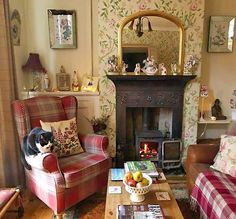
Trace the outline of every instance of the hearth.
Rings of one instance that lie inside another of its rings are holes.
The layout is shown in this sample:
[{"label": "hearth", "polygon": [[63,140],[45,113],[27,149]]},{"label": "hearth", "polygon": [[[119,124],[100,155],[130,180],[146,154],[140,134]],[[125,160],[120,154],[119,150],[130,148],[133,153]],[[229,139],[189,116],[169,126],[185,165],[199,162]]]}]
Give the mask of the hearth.
[{"label": "hearth", "polygon": [[[156,126],[147,135],[145,130],[135,130],[134,136],[135,140],[130,140],[127,131],[127,120],[130,116],[129,110],[134,108],[139,109],[147,108],[164,109],[170,109],[172,116],[170,126],[172,130],[169,130],[171,134],[170,138],[175,139],[181,139],[182,130],[183,108],[183,100],[185,84],[196,77],[192,75],[185,76],[181,75],[176,76],[168,75],[164,76],[156,75],[152,76],[142,75],[108,75],[108,78],[112,80],[116,87],[116,127],[117,159],[117,166],[123,166],[123,163],[129,160],[133,160],[137,158],[138,154],[146,157],[151,155],[153,160],[157,150],[159,159],[160,153],[160,146],[164,139],[165,133],[160,132]],[[141,131],[140,143],[139,145],[140,149],[138,151],[135,146],[136,134]],[[146,145],[153,149],[154,153],[143,153]]]}]

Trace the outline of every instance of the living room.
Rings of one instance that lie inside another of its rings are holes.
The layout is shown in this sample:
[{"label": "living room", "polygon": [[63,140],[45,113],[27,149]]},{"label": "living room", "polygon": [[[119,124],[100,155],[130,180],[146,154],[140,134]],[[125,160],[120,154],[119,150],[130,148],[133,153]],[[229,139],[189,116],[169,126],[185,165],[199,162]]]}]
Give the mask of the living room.
[{"label": "living room", "polygon": [[[182,138],[184,149],[183,160],[185,160],[188,146],[197,142],[199,137],[208,138],[219,138],[227,129],[230,123],[208,125],[206,130],[200,130],[202,124],[198,124],[199,112],[204,112],[206,119],[210,119],[212,106],[216,98],[220,100],[223,113],[229,120],[231,116],[230,100],[235,89],[233,83],[236,77],[233,73],[236,68],[233,61],[236,57],[234,48],[231,52],[208,52],[209,26],[210,16],[235,16],[235,2],[231,0],[225,2],[218,0],[198,0],[180,1],[176,0],[170,1],[147,0],[137,1],[91,1],[73,0],[66,4],[62,1],[22,1],[13,1],[1,1],[1,21],[2,31],[0,35],[1,39],[1,75],[0,79],[1,87],[1,133],[0,182],[1,186],[15,186],[24,183],[24,171],[20,161],[18,141],[11,106],[13,100],[22,99],[25,89],[28,85],[26,81],[27,75],[21,68],[27,61],[30,53],[38,53],[42,65],[47,71],[51,84],[51,89],[56,88],[56,73],[60,72],[61,65],[65,68],[65,72],[70,74],[73,78],[73,71],[77,72],[79,86],[82,86],[84,79],[91,76],[99,79],[98,93],[91,94],[95,99],[95,108],[88,117],[89,120],[94,116],[105,114],[110,116],[107,131],[109,139],[108,152],[111,157],[116,157],[116,104],[115,95],[116,89],[114,85],[107,77],[108,66],[107,62],[109,57],[118,54],[118,24],[125,17],[138,11],[152,10],[157,9],[174,15],[180,18],[185,26],[185,61],[191,54],[199,59],[198,69],[193,73],[197,77],[186,86],[184,96]],[[76,16],[77,43],[76,48],[55,49],[50,47],[47,9],[68,10],[75,10]],[[6,30],[10,28],[10,16],[14,9],[17,9],[20,15],[20,45],[10,45],[9,34]],[[199,97],[200,85],[207,85],[208,95],[205,99]],[[85,132],[93,131],[90,126]],[[9,14],[4,12],[9,6]],[[83,117],[83,123],[87,122]]]}]

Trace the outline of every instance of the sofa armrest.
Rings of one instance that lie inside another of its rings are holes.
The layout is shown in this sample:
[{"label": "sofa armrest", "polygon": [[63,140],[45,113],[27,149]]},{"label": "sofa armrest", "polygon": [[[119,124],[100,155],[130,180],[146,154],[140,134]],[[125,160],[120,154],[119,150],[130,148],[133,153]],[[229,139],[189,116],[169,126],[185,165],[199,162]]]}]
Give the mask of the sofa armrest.
[{"label": "sofa armrest", "polygon": [[36,168],[46,172],[52,173],[53,172],[60,172],[60,169],[58,163],[57,156],[55,154],[51,153],[46,153],[42,154],[39,154],[35,156],[26,156],[27,163],[28,162],[31,166],[32,168]]},{"label": "sofa armrest", "polygon": [[191,145],[188,147],[187,156],[186,167],[188,168],[193,163],[200,163],[213,164],[214,161],[213,161],[216,155],[219,150],[219,145],[213,144],[194,144],[196,145]]},{"label": "sofa armrest", "polygon": [[83,135],[79,134],[79,138],[82,146],[85,150],[86,151],[92,153],[103,155],[103,156],[107,157],[109,156],[107,150],[106,151],[109,142],[108,137],[103,135],[89,134]]}]

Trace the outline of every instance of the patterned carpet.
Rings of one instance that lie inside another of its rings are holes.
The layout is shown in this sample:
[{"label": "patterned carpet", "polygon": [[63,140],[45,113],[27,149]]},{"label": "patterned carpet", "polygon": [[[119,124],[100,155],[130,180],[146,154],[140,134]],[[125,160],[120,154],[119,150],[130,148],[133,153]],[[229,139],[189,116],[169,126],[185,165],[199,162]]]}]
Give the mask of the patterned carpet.
[{"label": "patterned carpet", "polygon": [[[73,207],[66,212],[66,214],[63,219],[93,219],[97,218],[101,219],[104,218],[105,207],[106,197],[106,192],[105,190],[103,191],[95,194],[91,196],[77,205]],[[191,211],[187,192],[186,189],[186,184],[182,182],[180,183],[170,183],[170,185],[175,196],[177,200],[177,202],[184,217],[184,218],[189,219],[195,219],[199,218],[199,215],[194,212]]]}]

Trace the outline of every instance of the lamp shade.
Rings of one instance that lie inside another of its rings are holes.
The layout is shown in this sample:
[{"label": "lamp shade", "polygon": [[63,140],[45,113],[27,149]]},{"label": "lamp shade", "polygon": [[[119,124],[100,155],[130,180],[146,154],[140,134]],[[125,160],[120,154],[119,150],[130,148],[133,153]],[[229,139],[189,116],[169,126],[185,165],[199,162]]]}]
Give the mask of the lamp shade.
[{"label": "lamp shade", "polygon": [[39,58],[39,54],[35,53],[30,53],[27,61],[25,65],[22,66],[22,69],[25,71],[32,71],[43,72],[45,73],[46,71],[44,67],[42,65]]}]

